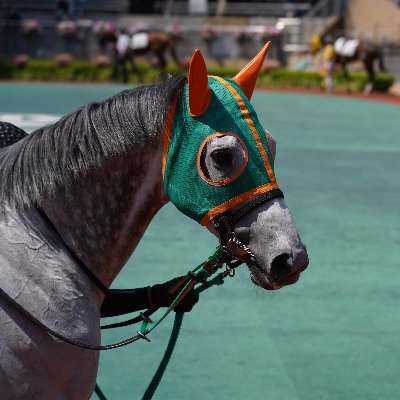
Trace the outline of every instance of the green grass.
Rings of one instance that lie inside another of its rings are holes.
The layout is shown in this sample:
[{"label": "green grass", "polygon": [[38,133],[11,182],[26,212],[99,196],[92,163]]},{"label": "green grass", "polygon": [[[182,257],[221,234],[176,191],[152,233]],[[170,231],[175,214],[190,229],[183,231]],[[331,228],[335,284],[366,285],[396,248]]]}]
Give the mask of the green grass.
[{"label": "green grass", "polygon": [[[12,80],[35,81],[88,82],[108,82],[112,75],[112,66],[100,67],[88,61],[77,60],[65,67],[58,67],[52,60],[31,59],[24,68],[19,68],[7,60],[0,62],[0,79]],[[318,72],[300,71],[294,71],[282,68],[267,72],[261,71],[258,81],[258,87],[276,87],[319,88],[322,83],[322,78]],[[128,64],[129,78],[129,83],[152,83],[162,80],[162,75],[159,70],[146,64],[137,64],[135,70]],[[356,91],[361,91],[367,82],[368,78],[366,73],[356,72],[351,72],[347,80],[342,72],[335,72],[334,77],[335,88]],[[386,92],[394,82],[394,76],[386,73],[378,73],[374,85],[376,91]],[[224,77],[233,77],[239,70],[230,67],[208,67],[208,74]],[[167,66],[167,72],[171,74],[186,74],[187,70],[174,65]]]}]

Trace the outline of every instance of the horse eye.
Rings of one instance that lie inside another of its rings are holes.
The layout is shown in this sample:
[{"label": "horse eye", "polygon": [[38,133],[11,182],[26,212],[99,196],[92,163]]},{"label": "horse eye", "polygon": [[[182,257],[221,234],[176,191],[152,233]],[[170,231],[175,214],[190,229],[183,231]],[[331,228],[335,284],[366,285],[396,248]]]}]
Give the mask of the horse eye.
[{"label": "horse eye", "polygon": [[230,167],[234,165],[234,159],[233,154],[228,150],[225,149],[221,150],[216,150],[211,153],[210,156],[213,161],[216,165],[218,167]]}]

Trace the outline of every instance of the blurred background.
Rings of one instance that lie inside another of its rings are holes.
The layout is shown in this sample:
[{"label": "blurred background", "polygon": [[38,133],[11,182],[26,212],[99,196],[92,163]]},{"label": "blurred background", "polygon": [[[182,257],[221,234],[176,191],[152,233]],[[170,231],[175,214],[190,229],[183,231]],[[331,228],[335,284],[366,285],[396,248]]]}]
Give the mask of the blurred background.
[{"label": "blurred background", "polygon": [[[314,49],[315,38],[337,38],[358,39],[379,48],[390,76],[378,76],[375,89],[386,92],[400,76],[400,7],[398,0],[277,0],[273,1],[197,0],[0,0],[0,79],[30,79],[87,80],[104,81],[116,76],[111,67],[116,64],[116,43],[121,30],[126,33],[137,48],[146,47],[146,38],[142,34],[148,32],[165,32],[170,38],[176,54],[175,61],[167,47],[163,52],[170,72],[179,72],[186,67],[194,48],[200,48],[207,59],[208,65],[220,68],[215,72],[228,76],[247,62],[268,39],[273,41],[263,72],[273,72],[270,76],[260,80],[260,84],[281,86],[321,87],[321,76],[310,73],[321,70],[321,53]],[[133,82],[147,82],[157,80],[157,76],[149,68],[159,66],[159,61],[152,51],[134,57],[136,66],[131,72],[131,60],[127,60],[128,77],[121,80]],[[340,73],[335,77],[336,87],[361,90],[365,84],[365,77],[356,76],[364,71],[361,59],[348,65],[354,81],[345,85],[341,81]]]}]

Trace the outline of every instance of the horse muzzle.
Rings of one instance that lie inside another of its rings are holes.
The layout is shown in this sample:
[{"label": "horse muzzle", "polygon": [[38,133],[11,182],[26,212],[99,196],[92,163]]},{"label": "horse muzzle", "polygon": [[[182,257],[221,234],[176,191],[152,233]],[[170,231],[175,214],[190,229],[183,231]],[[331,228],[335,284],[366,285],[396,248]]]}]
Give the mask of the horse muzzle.
[{"label": "horse muzzle", "polygon": [[308,255],[306,249],[304,248],[297,253],[295,257],[289,254],[284,253],[275,257],[272,262],[270,267],[267,272],[257,261],[255,257],[249,259],[245,262],[248,265],[253,283],[267,290],[276,290],[289,285],[295,284],[299,279],[302,272],[308,267],[309,261]]}]

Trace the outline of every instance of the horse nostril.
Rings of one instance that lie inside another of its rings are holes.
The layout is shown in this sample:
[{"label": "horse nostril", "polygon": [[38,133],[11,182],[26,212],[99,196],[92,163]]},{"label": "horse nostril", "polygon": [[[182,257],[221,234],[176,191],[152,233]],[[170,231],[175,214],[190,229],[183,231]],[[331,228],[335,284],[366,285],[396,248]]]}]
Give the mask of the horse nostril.
[{"label": "horse nostril", "polygon": [[270,273],[272,278],[277,281],[281,280],[286,277],[290,275],[293,271],[293,261],[291,255],[284,253],[274,258],[271,264],[271,266]]}]

